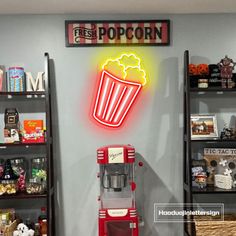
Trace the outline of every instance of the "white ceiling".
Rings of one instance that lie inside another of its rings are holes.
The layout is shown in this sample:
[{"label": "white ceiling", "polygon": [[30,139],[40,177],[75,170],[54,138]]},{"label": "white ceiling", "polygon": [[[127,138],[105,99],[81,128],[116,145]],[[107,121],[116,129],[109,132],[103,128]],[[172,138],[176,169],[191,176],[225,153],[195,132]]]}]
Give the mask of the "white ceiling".
[{"label": "white ceiling", "polygon": [[115,0],[117,1],[111,0],[0,0],[0,14],[72,14],[76,13],[81,14],[102,14],[100,13],[109,14],[149,14],[182,13],[236,13],[236,0]]}]

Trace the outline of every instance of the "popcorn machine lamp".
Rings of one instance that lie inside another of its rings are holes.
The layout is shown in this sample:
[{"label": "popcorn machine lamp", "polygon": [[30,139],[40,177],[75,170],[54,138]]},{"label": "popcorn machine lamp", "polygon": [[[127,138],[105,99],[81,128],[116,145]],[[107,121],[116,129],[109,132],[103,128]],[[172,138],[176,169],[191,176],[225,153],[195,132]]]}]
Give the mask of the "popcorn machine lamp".
[{"label": "popcorn machine lamp", "polygon": [[140,92],[142,88],[146,83],[146,75],[145,71],[141,67],[141,63],[139,58],[133,54],[122,54],[119,58],[115,59],[111,59],[107,60],[103,67],[95,102],[93,112],[93,116],[96,121],[106,126],[113,127],[119,127],[127,115],[135,100]]},{"label": "popcorn machine lamp", "polygon": [[100,189],[99,204],[100,202],[98,223],[99,225],[99,236],[139,236],[138,223],[138,218],[135,199],[135,191],[136,185],[134,179],[135,149],[129,145],[114,145],[112,146],[108,146],[102,147],[97,150],[97,163],[99,164],[100,170],[98,176],[100,180]]}]

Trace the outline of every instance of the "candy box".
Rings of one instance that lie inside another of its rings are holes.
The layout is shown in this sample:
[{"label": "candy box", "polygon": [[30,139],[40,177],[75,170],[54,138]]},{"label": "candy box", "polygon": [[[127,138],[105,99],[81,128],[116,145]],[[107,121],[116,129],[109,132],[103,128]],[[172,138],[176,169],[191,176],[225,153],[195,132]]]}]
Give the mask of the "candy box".
[{"label": "candy box", "polygon": [[22,143],[40,143],[45,141],[44,134],[43,124],[43,120],[24,120],[24,129],[22,132]]},{"label": "candy box", "polygon": [[7,143],[11,143],[18,142],[20,141],[19,128],[20,125],[19,120],[19,114],[16,108],[7,108],[5,109],[4,120],[5,125],[4,128],[4,142]]}]

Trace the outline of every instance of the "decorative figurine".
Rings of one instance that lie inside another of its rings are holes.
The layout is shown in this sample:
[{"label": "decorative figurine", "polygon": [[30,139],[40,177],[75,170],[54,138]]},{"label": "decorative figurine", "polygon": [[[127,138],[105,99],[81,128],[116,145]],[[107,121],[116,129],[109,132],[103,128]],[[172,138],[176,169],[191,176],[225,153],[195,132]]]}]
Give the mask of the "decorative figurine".
[{"label": "decorative figurine", "polygon": [[231,175],[232,171],[231,169],[226,168],[224,174],[224,175],[229,176]]},{"label": "decorative figurine", "polygon": [[222,158],[221,157],[219,164],[223,166],[224,168],[226,166],[227,162],[227,160],[226,160]]},{"label": "decorative figurine", "polygon": [[197,71],[198,75],[203,76],[201,75],[205,76],[209,74],[209,68],[207,64],[198,64],[197,67]]},{"label": "decorative figurine", "polygon": [[225,58],[221,59],[221,60],[218,64],[218,66],[220,70],[221,73],[220,74],[221,76],[222,88],[233,88],[234,86],[234,84],[232,80],[233,75],[233,71],[236,64],[233,60],[227,57],[227,55],[226,54]]},{"label": "decorative figurine", "polygon": [[194,64],[189,64],[189,74],[192,75],[197,75],[198,73],[197,66]]},{"label": "decorative figurine", "polygon": [[201,173],[195,176],[195,182],[199,185],[197,186],[201,189],[205,188],[207,184],[206,185],[207,174],[204,172]]},{"label": "decorative figurine", "polygon": [[190,86],[191,88],[195,88],[198,87],[198,76],[197,65],[193,64],[189,64],[188,70],[189,72],[190,82]]},{"label": "decorative figurine", "polygon": [[34,230],[28,228],[25,224],[21,223],[17,226],[17,231],[16,229],[13,233],[13,236],[34,236]]},{"label": "decorative figurine", "polygon": [[232,128],[228,128],[225,123],[222,133],[221,131],[221,133],[220,138],[225,140],[226,139],[233,139],[234,137],[234,130]]}]

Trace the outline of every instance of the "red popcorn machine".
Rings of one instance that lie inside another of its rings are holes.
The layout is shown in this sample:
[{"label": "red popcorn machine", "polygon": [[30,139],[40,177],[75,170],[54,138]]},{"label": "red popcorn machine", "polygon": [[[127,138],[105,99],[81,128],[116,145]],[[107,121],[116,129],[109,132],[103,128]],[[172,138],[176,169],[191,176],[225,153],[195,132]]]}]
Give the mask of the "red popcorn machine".
[{"label": "red popcorn machine", "polygon": [[97,151],[97,162],[100,168],[98,176],[100,180],[100,192],[99,201],[100,205],[99,210],[99,218],[98,222],[99,226],[99,236],[139,236],[138,223],[138,218],[135,199],[135,193],[136,185],[134,181],[135,148],[130,145],[113,145],[99,148]]}]

